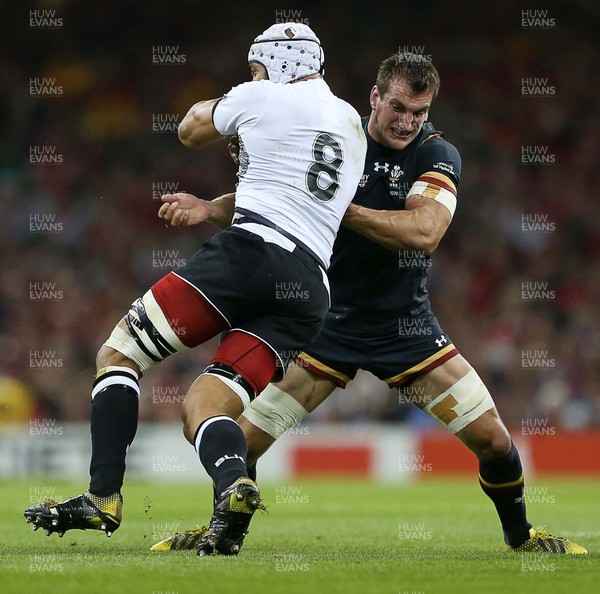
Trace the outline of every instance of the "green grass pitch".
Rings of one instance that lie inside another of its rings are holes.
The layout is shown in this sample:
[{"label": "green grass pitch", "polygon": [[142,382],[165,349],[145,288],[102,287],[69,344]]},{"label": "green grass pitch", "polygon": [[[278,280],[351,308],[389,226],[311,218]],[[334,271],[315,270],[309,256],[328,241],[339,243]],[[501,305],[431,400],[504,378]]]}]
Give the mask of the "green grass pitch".
[{"label": "green grass pitch", "polygon": [[110,540],[98,532],[68,531],[61,540],[55,535],[48,539],[41,529],[36,534],[24,521],[23,510],[40,492],[64,498],[80,493],[86,482],[74,484],[44,478],[0,482],[0,592],[24,594],[90,594],[257,593],[431,594],[560,593],[586,594],[600,592],[600,519],[598,508],[600,480],[540,480],[529,483],[529,517],[535,526],[547,524],[549,532],[570,537],[590,550],[588,557],[521,555],[504,551],[499,522],[492,505],[473,480],[430,479],[406,486],[384,486],[358,481],[301,481],[260,485],[270,513],[257,513],[240,556],[198,558],[193,551],[170,553],[149,552],[149,547],[171,530],[191,528],[208,520],[211,505],[208,485],[127,482],[124,491],[124,523]]}]

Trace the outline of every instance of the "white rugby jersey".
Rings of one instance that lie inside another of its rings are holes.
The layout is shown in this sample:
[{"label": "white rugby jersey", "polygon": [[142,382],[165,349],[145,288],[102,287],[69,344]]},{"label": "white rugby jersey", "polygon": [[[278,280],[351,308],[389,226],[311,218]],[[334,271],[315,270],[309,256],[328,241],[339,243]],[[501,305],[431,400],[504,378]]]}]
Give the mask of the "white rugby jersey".
[{"label": "white rugby jersey", "polygon": [[[292,84],[278,84],[265,80],[244,83],[233,88],[214,108],[213,123],[221,135],[239,134],[240,140],[240,162],[239,181],[236,192],[236,211],[259,215],[306,245],[328,268],[335,238],[343,216],[354,195],[363,172],[366,152],[366,140],[359,115],[353,107],[333,94],[323,79],[312,79]],[[262,235],[257,225],[253,230]]]}]

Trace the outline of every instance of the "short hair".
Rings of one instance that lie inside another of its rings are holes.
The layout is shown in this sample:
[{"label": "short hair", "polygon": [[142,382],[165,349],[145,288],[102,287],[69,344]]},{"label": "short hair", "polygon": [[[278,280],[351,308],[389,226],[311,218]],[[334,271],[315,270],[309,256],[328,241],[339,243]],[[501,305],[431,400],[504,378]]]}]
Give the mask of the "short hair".
[{"label": "short hair", "polygon": [[386,94],[392,79],[400,78],[408,82],[412,91],[416,93],[432,92],[432,99],[436,99],[440,86],[440,80],[438,72],[428,57],[418,54],[407,52],[398,52],[385,59],[380,65],[377,76],[376,84],[382,96]]}]

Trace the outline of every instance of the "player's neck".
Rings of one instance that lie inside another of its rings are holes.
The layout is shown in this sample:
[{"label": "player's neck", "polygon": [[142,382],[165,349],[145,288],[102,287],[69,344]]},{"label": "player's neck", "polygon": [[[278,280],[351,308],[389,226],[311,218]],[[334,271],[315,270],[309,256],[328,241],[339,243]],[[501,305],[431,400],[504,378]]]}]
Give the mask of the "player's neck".
[{"label": "player's neck", "polygon": [[305,81],[307,80],[318,79],[322,78],[320,74],[316,73],[314,74],[313,74],[302,77],[290,82],[289,84],[293,84],[299,82]]}]

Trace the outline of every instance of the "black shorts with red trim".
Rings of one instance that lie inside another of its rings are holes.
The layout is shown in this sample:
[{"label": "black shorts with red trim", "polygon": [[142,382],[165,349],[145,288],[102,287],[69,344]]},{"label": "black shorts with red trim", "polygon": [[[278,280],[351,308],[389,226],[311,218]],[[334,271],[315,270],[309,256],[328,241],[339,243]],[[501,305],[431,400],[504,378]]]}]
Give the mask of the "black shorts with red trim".
[{"label": "black shorts with red trim", "polygon": [[435,316],[427,314],[413,318],[414,323],[404,328],[418,329],[418,332],[403,332],[402,326],[398,332],[377,336],[357,336],[332,328],[330,324],[326,324],[317,339],[298,356],[298,364],[316,374],[327,378],[343,388],[354,378],[359,368],[368,371],[388,384],[390,388],[409,385],[418,375],[425,374],[459,353],[450,339],[442,330]]},{"label": "black shorts with red trim", "polygon": [[315,259],[300,248],[289,251],[278,245],[266,241],[258,235],[240,227],[233,226],[214,236],[183,266],[173,273],[193,286],[217,309],[232,329],[240,330],[258,337],[274,350],[278,357],[277,371],[274,381],[281,379],[289,362],[294,360],[300,351],[316,338],[324,325],[329,303],[329,295],[323,280],[324,272]]}]

